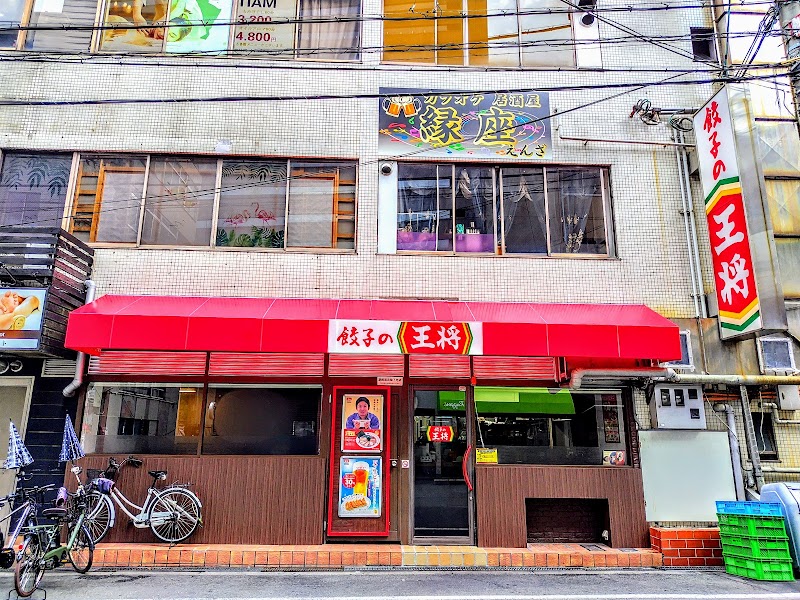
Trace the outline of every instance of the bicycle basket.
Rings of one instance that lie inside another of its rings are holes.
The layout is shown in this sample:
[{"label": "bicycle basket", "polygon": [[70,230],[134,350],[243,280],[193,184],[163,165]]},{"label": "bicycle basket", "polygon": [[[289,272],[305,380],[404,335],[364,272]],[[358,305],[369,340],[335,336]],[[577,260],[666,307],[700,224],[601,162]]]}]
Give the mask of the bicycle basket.
[{"label": "bicycle basket", "polygon": [[109,494],[111,490],[115,484],[115,482],[111,480],[106,478],[101,477],[93,480],[93,484],[97,490],[104,494]]}]

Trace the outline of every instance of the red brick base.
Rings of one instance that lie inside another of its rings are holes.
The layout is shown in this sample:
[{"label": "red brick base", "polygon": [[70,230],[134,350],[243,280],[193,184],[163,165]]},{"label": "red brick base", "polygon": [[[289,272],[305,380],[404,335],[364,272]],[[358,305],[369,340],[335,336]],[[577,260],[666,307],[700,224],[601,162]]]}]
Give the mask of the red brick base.
[{"label": "red brick base", "polygon": [[663,555],[663,567],[720,567],[724,565],[718,528],[675,528],[651,527],[650,531],[652,548]]}]

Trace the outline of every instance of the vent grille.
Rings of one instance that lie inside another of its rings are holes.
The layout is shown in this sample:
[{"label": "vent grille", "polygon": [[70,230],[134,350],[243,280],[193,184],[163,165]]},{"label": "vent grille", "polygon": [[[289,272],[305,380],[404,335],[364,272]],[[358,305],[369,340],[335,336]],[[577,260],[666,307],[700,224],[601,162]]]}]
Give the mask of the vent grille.
[{"label": "vent grille", "polygon": [[469,379],[471,375],[471,364],[469,356],[449,356],[427,355],[409,355],[409,377],[432,378]]},{"label": "vent grille", "polygon": [[547,381],[558,381],[557,360],[553,357],[532,357],[476,356],[473,359],[473,368],[475,377],[479,379],[523,379]]},{"label": "vent grille", "polygon": [[76,361],[72,360],[58,359],[45,359],[43,362],[42,372],[41,376],[49,378],[74,378],[76,366]]},{"label": "vent grille", "polygon": [[215,352],[211,354],[209,368],[209,376],[255,376],[266,377],[289,376],[324,376],[324,354],[319,353],[222,353]]},{"label": "vent grille", "polygon": [[331,354],[329,362],[328,375],[333,376],[366,377],[395,376],[404,376],[404,355],[341,355]]},{"label": "vent grille", "polygon": [[116,351],[112,352],[102,352],[99,357],[92,357],[89,362],[89,375],[111,374],[192,376],[205,374],[206,366],[206,354],[202,352],[137,352]]}]

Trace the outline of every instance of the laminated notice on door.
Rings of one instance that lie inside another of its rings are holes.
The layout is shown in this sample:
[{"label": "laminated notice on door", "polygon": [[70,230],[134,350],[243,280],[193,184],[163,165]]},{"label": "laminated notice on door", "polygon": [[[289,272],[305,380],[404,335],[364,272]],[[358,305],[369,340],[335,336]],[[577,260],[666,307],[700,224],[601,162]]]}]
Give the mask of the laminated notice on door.
[{"label": "laminated notice on door", "polygon": [[498,464],[498,456],[496,448],[475,448],[476,456],[476,463],[489,464]]}]

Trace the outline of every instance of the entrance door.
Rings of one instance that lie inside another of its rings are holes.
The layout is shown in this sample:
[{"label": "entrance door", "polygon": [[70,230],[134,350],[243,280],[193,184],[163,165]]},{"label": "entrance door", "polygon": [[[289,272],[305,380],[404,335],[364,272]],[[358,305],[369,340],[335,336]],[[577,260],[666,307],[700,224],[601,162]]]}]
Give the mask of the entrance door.
[{"label": "entrance door", "polygon": [[[33,383],[33,378],[25,377],[2,377],[0,381],[0,438],[2,447],[7,448],[9,425],[9,420],[13,421],[17,427],[23,440],[25,435]],[[0,495],[6,495],[14,491],[16,470],[0,470]],[[0,517],[4,517],[8,510],[7,506],[0,511]],[[8,521],[4,521],[2,528],[3,534],[7,531]],[[0,461],[5,460],[5,452],[0,457]]]},{"label": "entrance door", "polygon": [[474,538],[471,454],[472,442],[471,414],[466,392],[453,389],[413,388],[412,392],[413,408],[413,539],[414,543],[437,543],[472,544]]}]

